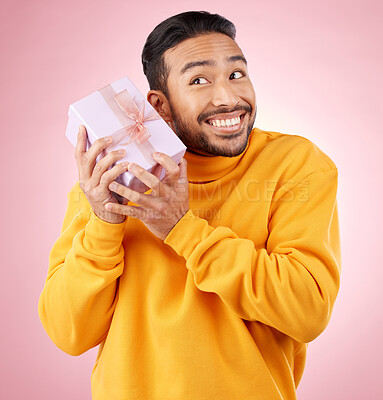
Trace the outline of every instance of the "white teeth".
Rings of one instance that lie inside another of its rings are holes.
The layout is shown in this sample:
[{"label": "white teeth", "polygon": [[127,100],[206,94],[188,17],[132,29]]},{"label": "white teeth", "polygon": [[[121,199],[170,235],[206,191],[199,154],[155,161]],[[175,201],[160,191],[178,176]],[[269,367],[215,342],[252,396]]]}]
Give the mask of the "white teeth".
[{"label": "white teeth", "polygon": [[238,117],[230,119],[222,120],[213,120],[209,121],[210,124],[216,127],[228,127],[236,125],[240,123],[240,116],[238,116]]}]

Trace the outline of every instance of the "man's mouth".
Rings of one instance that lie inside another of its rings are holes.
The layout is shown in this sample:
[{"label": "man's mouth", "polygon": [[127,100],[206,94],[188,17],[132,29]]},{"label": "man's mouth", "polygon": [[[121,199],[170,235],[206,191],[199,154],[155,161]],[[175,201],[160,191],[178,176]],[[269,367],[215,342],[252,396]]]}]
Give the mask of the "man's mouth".
[{"label": "man's mouth", "polygon": [[245,117],[246,112],[242,110],[239,110],[232,113],[225,113],[216,115],[212,117],[207,118],[204,122],[211,126],[216,131],[224,133],[230,133],[235,132],[241,128],[243,123],[244,115]]}]

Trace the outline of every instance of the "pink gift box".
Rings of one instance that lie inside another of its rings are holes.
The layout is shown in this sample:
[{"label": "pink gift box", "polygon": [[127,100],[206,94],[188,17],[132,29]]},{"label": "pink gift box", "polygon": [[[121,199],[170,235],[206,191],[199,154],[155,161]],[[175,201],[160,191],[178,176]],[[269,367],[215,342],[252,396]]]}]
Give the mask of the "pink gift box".
[{"label": "pink gift box", "polygon": [[[97,139],[107,136],[113,136],[113,143],[97,157],[97,162],[110,151],[122,148],[126,149],[126,156],[118,161],[118,163],[126,161],[136,163],[150,172],[157,163],[151,155],[156,151],[167,154],[178,164],[187,148],[135,86],[127,77],[123,78],[108,85],[74,103],[69,106],[66,136],[74,147],[77,143],[77,137],[80,124],[84,125],[87,129],[88,139],[87,150]],[[116,181],[128,187],[134,187],[133,174],[128,171],[119,176]],[[164,178],[165,172],[163,168],[159,179]]]}]

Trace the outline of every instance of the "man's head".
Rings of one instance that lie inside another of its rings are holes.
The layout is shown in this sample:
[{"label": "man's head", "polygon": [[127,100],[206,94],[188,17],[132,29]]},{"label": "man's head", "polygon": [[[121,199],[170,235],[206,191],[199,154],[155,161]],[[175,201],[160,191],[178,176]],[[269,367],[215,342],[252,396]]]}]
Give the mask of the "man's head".
[{"label": "man's head", "polygon": [[218,15],[205,12],[187,12],[172,17],[159,24],[148,37],[142,53],[143,67],[151,89],[148,94],[148,100],[164,119],[173,129],[190,151],[205,155],[236,156],[245,150],[256,115],[256,104],[254,90],[248,75],[246,59],[235,41],[235,27],[231,22]]}]

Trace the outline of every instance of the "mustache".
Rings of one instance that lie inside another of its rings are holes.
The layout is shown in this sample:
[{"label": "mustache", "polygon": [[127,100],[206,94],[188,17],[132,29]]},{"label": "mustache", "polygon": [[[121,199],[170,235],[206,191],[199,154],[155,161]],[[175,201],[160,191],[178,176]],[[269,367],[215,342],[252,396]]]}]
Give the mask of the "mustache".
[{"label": "mustache", "polygon": [[233,108],[230,109],[222,107],[223,108],[218,108],[213,111],[208,112],[200,114],[197,120],[200,125],[205,119],[206,119],[215,115],[221,114],[224,113],[230,113],[235,111],[242,110],[247,112],[251,114],[253,110],[253,108],[249,105],[238,105]]}]

